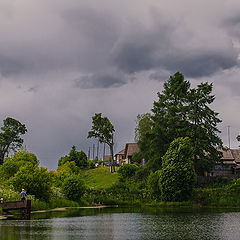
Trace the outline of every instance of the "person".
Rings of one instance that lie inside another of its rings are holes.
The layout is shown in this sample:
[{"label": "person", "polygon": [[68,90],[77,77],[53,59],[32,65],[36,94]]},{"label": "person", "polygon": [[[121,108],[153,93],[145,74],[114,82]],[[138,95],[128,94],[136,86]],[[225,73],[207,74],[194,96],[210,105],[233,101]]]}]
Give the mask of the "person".
[{"label": "person", "polygon": [[21,198],[22,201],[26,200],[26,193],[23,188],[21,194],[20,192]]}]

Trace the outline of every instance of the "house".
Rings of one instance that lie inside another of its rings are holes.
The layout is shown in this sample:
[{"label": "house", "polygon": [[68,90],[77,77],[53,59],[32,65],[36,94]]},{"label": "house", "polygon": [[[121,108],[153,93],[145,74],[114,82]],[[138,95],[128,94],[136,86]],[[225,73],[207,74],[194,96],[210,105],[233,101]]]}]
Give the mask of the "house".
[{"label": "house", "polygon": [[124,163],[125,155],[125,149],[124,149],[119,152],[120,153],[115,154],[115,159],[117,163],[117,164],[122,165],[123,161]]},{"label": "house", "polygon": [[127,143],[125,147],[125,163],[129,163],[130,164],[132,160],[133,155],[136,153],[140,152],[140,150],[137,143]]},{"label": "house", "polygon": [[214,167],[214,168],[210,173],[209,175],[211,176],[231,178],[238,177],[239,174],[240,176],[240,150],[236,149],[229,149],[225,150],[218,150],[221,151],[223,155],[221,159],[223,161],[221,162],[217,162]]},{"label": "house", "polygon": [[132,156],[136,153],[140,152],[140,150],[137,143],[128,143],[125,145],[125,149],[121,151],[115,155],[115,158],[118,164],[121,165],[126,163],[130,164],[132,160]]}]

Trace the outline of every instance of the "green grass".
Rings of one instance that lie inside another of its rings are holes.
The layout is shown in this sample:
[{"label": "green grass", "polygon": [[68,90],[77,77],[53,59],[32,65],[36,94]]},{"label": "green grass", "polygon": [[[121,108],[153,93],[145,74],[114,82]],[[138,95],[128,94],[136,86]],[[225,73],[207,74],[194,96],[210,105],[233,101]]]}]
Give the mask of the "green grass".
[{"label": "green grass", "polygon": [[95,169],[83,170],[80,174],[87,188],[96,189],[94,190],[105,189],[110,187],[114,184],[118,182],[118,176],[117,172],[113,173],[110,173],[110,171],[109,167],[100,167]]}]

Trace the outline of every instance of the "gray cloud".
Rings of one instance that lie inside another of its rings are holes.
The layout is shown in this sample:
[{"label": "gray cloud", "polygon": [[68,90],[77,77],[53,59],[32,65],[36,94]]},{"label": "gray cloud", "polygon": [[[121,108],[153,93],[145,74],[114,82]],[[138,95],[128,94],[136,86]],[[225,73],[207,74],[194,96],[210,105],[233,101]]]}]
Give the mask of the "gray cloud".
[{"label": "gray cloud", "polygon": [[[113,56],[113,60],[120,69],[126,72],[131,73],[148,70],[153,70],[161,68],[173,73],[177,71],[180,71],[184,73],[186,77],[201,77],[211,75],[217,72],[217,71],[232,68],[238,64],[238,52],[231,43],[230,38],[223,41],[221,48],[218,42],[215,47],[210,41],[213,40],[210,32],[208,37],[203,41],[198,41],[195,46],[191,46],[192,37],[190,34],[181,39],[181,34],[183,34],[185,30],[183,29],[181,24],[176,24],[170,21],[167,25],[159,23],[155,18],[153,18],[156,22],[151,29],[145,29],[141,28],[133,32],[126,38],[121,40],[114,49]],[[185,41],[185,45],[183,42],[179,43],[177,39],[180,39],[180,41]]]},{"label": "gray cloud", "polygon": [[126,79],[124,79],[124,77],[119,75],[103,74],[95,74],[93,75],[89,75],[83,76],[79,79],[77,79],[73,82],[75,82],[75,86],[83,89],[98,88],[121,87],[119,86],[121,86],[127,83]]},{"label": "gray cloud", "polygon": [[56,168],[58,158],[69,152],[72,145],[87,151],[94,141],[86,138],[88,131],[91,127],[91,118],[95,112],[101,112],[112,120],[116,130],[116,151],[121,150],[126,142],[133,142],[135,120],[138,113],[149,112],[158,93],[162,88],[162,81],[168,79],[170,74],[180,71],[195,84],[204,81],[214,82],[214,89],[216,96],[216,110],[221,113],[223,121],[237,129],[239,116],[237,111],[239,103],[239,94],[237,90],[239,83],[239,67],[238,58],[240,46],[239,20],[240,4],[234,0],[230,0],[223,4],[219,4],[219,0],[205,1],[196,1],[188,0],[176,1],[150,0],[146,1],[132,0],[113,1],[109,0],[96,0],[82,1],[68,0],[34,1],[24,0],[18,1],[0,0],[0,117],[1,122],[7,116],[14,117],[27,125],[28,133],[25,137],[27,147],[39,156],[46,166]]}]

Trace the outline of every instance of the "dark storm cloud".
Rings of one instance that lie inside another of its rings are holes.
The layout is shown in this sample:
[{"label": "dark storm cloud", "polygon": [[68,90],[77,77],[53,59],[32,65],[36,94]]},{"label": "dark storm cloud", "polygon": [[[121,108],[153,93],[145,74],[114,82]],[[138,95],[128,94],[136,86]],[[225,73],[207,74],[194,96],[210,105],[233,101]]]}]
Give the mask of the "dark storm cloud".
[{"label": "dark storm cloud", "polygon": [[79,79],[76,79],[75,82],[75,86],[83,89],[100,88],[119,87],[125,84],[126,84],[126,79],[122,76],[106,74],[93,74],[95,75],[90,75],[84,76]]},{"label": "dark storm cloud", "polygon": [[151,30],[147,30],[141,29],[137,32],[136,30],[126,38],[121,40],[116,47],[113,53],[113,60],[118,67],[120,69],[130,74],[140,71],[160,69],[164,69],[170,72],[182,71],[187,77],[199,77],[208,76],[217,72],[217,71],[232,68],[238,64],[238,52],[231,45],[227,47],[223,46],[223,49],[217,47],[215,48],[211,43],[211,47],[208,46],[211,40],[211,37],[204,42],[199,41],[197,47],[189,47],[187,43],[188,40],[186,35],[186,45],[184,48],[184,42],[180,48],[177,42],[178,34],[175,32],[181,32],[181,25],[174,25],[172,22],[167,25],[155,24]]},{"label": "dark storm cloud", "polygon": [[6,77],[13,74],[18,74],[22,72],[25,68],[23,64],[21,62],[16,60],[17,59],[12,59],[8,57],[6,57],[0,54],[0,73],[1,75]]}]

